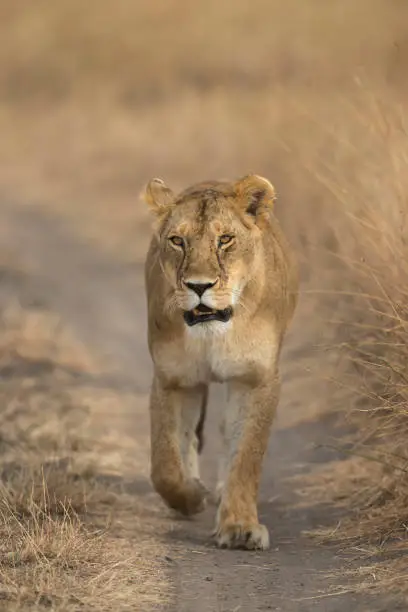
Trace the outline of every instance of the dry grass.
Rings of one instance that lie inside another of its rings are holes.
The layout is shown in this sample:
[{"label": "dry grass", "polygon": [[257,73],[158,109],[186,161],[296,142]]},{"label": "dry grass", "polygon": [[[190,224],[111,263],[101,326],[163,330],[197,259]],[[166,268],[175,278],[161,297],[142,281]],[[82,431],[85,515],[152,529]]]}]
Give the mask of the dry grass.
[{"label": "dry grass", "polygon": [[406,196],[407,160],[405,119],[398,105],[390,104],[380,107],[376,103],[364,118],[375,152],[361,159],[362,139],[357,147],[353,146],[349,173],[342,168],[341,176],[330,161],[319,175],[334,196],[331,224],[333,235],[329,250],[333,252],[336,263],[331,270],[340,268],[340,273],[326,283],[335,289],[328,301],[334,308],[329,316],[334,320],[334,333],[324,348],[338,355],[337,371],[334,376],[337,389],[333,403],[342,423],[348,422],[355,433],[342,440],[328,440],[329,445],[344,450],[347,460],[337,465],[330,464],[314,474],[309,494],[326,501],[335,501],[347,510],[348,517],[338,525],[314,534],[323,539],[338,542],[359,559],[361,576],[354,576],[361,589],[407,592],[404,557],[407,553],[408,456],[406,446],[408,429],[407,346],[407,262],[406,223],[408,211]]},{"label": "dry grass", "polygon": [[[78,605],[84,605],[95,600],[94,592],[103,590],[104,582],[103,574],[109,566],[103,533],[92,533],[73,512],[69,488],[64,487],[65,504],[57,492],[50,492],[48,488],[47,475],[43,473],[42,489],[39,493],[40,481],[33,474],[24,482],[19,478],[17,482],[9,483],[3,492],[0,506],[2,545],[2,561],[0,569],[2,587],[1,598],[10,602],[10,609],[35,609],[47,606],[62,610],[78,609]],[[84,506],[79,505],[78,509],[83,512]]]},{"label": "dry grass", "polygon": [[[104,434],[103,428],[94,425],[101,420],[101,393],[87,383],[78,387],[78,381],[91,379],[102,372],[100,361],[85,348],[61,318],[44,307],[24,307],[2,295],[0,311],[1,340],[0,344],[1,402],[0,437],[0,599],[4,610],[37,610],[50,609],[66,612],[82,609],[108,611],[139,605],[144,609],[166,598],[166,578],[156,559],[163,547],[157,537],[163,527],[150,518],[144,521],[145,507],[126,493],[121,469],[117,464],[118,451],[126,455],[127,436]],[[0,266],[11,277],[16,267],[22,275],[25,270],[9,257]],[[110,410],[119,410],[130,402],[124,397],[110,397]]]},{"label": "dry grass", "polygon": [[66,354],[55,330],[55,319],[51,313],[30,311],[8,305],[2,316],[1,368],[5,378],[2,384],[1,397],[3,408],[1,417],[2,443],[0,506],[1,554],[1,597],[7,604],[7,609],[40,609],[47,604],[59,610],[72,609],[86,597],[87,585],[78,583],[76,575],[79,567],[85,566],[90,579],[96,579],[103,567],[101,537],[86,528],[80,517],[84,515],[92,483],[69,473],[70,458],[85,444],[78,432],[81,422],[77,408],[70,403],[68,394],[54,384],[54,372],[67,364],[82,367],[83,363],[74,361],[75,353],[84,356],[64,329],[61,335],[70,338]]},{"label": "dry grass", "polygon": [[[333,134],[337,147],[337,160],[324,160],[324,168],[314,168],[319,179],[334,196],[331,208],[331,223],[332,237],[328,250],[336,263],[329,264],[329,271],[337,270],[336,277],[328,282],[334,291],[328,301],[333,310],[334,335],[324,349],[334,351],[339,358],[336,380],[338,398],[334,405],[343,424],[346,419],[355,433],[340,441],[328,441],[328,445],[344,451],[347,460],[340,464],[326,466],[312,476],[309,491],[315,499],[334,500],[348,510],[349,517],[336,527],[314,532],[320,538],[340,542],[362,558],[360,589],[384,589],[407,591],[404,563],[404,557],[408,552],[408,456],[406,442],[408,431],[408,294],[406,289],[408,278],[408,254],[406,237],[408,208],[406,195],[408,158],[406,120],[400,106],[394,103],[381,103],[367,94],[366,114],[361,119],[367,138],[362,134],[357,146],[342,134]],[[349,170],[341,157],[346,149],[348,154]],[[373,152],[361,159],[362,149]]]},{"label": "dry grass", "polygon": [[[130,608],[136,605],[145,609],[151,603],[163,602],[163,577],[144,554],[147,544],[142,530],[138,548],[133,545],[131,539],[118,535],[112,527],[113,519],[109,520],[110,514],[117,513],[124,520],[123,502],[118,495],[112,495],[107,504],[107,493],[95,497],[96,485],[94,479],[68,478],[60,465],[41,469],[36,472],[32,469],[10,477],[1,492],[0,511],[1,554],[0,573],[1,584],[0,595],[6,610],[41,610],[45,608],[66,612],[83,609],[107,611]],[[159,595],[156,584],[162,582],[162,591]],[[101,518],[98,523],[93,515],[93,510]],[[153,554],[159,551],[156,544]],[[101,519],[108,522],[101,525]]]},{"label": "dry grass", "polygon": [[[41,202],[79,223],[86,234],[133,257],[140,256],[145,244],[136,247],[133,235],[146,219],[137,197],[141,187],[152,174],[161,174],[176,187],[207,176],[233,176],[253,169],[273,177],[283,198],[309,204],[323,195],[316,177],[299,168],[297,156],[307,157],[312,167],[332,149],[332,140],[317,124],[317,119],[343,135],[366,133],[364,101],[358,82],[393,99],[404,99],[405,24],[408,20],[407,7],[385,0],[337,0],[326,5],[312,1],[304,3],[256,0],[254,4],[207,2],[205,9],[187,9],[183,1],[173,0],[160,7],[147,2],[122,2],[120,11],[111,0],[101,3],[60,2],[52,7],[45,0],[33,6],[28,0],[17,4],[5,2],[0,60],[0,126],[3,140],[0,147],[1,189],[15,203]],[[348,106],[352,99],[360,100],[361,117],[353,117]]]},{"label": "dry grass", "polygon": [[359,175],[358,190],[349,190],[351,194],[356,193],[358,198],[349,197],[347,211],[350,218],[349,227],[352,237],[345,251],[339,235],[339,252],[346,260],[347,267],[359,289],[354,299],[354,317],[339,328],[343,343],[341,348],[349,366],[341,382],[351,388],[350,403],[352,410],[350,417],[357,427],[357,434],[354,439],[354,452],[367,457],[382,467],[381,477],[373,470],[373,479],[359,496],[364,498],[364,509],[355,525],[361,536],[380,542],[393,536],[406,535],[408,491],[408,456],[406,448],[406,438],[408,431],[408,393],[407,348],[408,294],[406,289],[408,278],[406,233],[408,210],[406,195],[408,154],[406,142],[405,118],[394,107],[387,112],[377,112],[370,122],[371,129],[379,143],[388,154],[381,164],[370,158],[367,177]]}]

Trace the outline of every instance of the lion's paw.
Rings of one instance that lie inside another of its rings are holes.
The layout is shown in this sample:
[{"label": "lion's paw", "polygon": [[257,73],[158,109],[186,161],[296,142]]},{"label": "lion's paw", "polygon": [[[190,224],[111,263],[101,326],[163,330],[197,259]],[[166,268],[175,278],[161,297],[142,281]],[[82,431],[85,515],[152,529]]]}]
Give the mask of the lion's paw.
[{"label": "lion's paw", "polygon": [[154,485],[156,490],[167,504],[171,508],[186,516],[190,516],[201,512],[205,509],[208,492],[205,486],[198,478],[186,480],[181,483],[172,481],[171,479],[163,478],[153,480]]},{"label": "lion's paw", "polygon": [[216,530],[215,537],[217,546],[221,548],[255,550],[265,550],[269,548],[269,533],[265,526],[258,523],[234,523],[221,526]]},{"label": "lion's paw", "polygon": [[197,478],[189,480],[185,483],[185,486],[178,497],[176,504],[173,507],[186,516],[190,516],[202,512],[206,507],[208,492],[204,484]]}]

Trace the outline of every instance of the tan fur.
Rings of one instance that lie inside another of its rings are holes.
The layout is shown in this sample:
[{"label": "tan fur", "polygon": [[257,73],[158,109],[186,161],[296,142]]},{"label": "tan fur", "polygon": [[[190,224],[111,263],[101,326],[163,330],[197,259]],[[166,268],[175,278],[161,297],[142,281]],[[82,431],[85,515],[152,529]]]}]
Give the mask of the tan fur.
[{"label": "tan fur", "polygon": [[[146,189],[146,200],[155,213],[157,221],[146,262],[145,275],[148,306],[148,338],[154,369],[150,406],[152,480],[155,488],[169,506],[185,514],[195,514],[203,509],[207,493],[198,476],[198,447],[201,443],[208,385],[213,382],[227,383],[228,398],[222,426],[224,449],[217,488],[219,499],[215,536],[218,546],[233,548],[264,549],[269,545],[268,531],[258,522],[257,499],[262,463],[279,396],[278,362],[284,336],[296,306],[298,286],[296,265],[272,210],[275,197],[273,186],[263,177],[251,175],[232,183],[211,182],[195,185],[176,196],[160,179],[153,179]],[[185,311],[195,312],[199,301],[219,313],[233,311],[230,320],[201,322],[190,327],[182,316]],[[209,285],[201,297],[187,283]]]}]

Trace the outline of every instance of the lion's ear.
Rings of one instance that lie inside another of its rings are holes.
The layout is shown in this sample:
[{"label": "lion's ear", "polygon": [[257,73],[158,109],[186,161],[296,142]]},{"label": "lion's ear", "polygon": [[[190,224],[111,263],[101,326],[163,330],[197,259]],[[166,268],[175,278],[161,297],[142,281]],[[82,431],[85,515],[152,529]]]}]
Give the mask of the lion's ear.
[{"label": "lion's ear", "polygon": [[244,207],[246,213],[252,216],[257,217],[268,210],[272,209],[276,198],[276,194],[275,189],[271,183],[266,179],[257,175],[248,175],[235,182],[234,189],[237,197],[238,197],[240,206]]},{"label": "lion's ear", "polygon": [[170,206],[174,199],[174,195],[172,190],[166,186],[162,180],[157,178],[152,178],[146,186],[145,195],[145,199],[150,208],[158,215],[162,215]]}]

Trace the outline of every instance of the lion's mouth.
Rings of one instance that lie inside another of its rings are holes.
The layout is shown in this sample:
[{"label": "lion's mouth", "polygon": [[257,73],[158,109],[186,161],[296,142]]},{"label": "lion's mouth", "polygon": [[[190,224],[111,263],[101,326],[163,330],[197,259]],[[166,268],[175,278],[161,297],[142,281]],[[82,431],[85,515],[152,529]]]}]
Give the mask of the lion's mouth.
[{"label": "lion's mouth", "polygon": [[220,310],[211,309],[211,308],[203,304],[199,304],[197,307],[189,311],[184,311],[184,319],[188,326],[193,326],[197,324],[212,321],[219,321],[224,323],[228,322],[232,315],[232,308],[230,307]]}]

